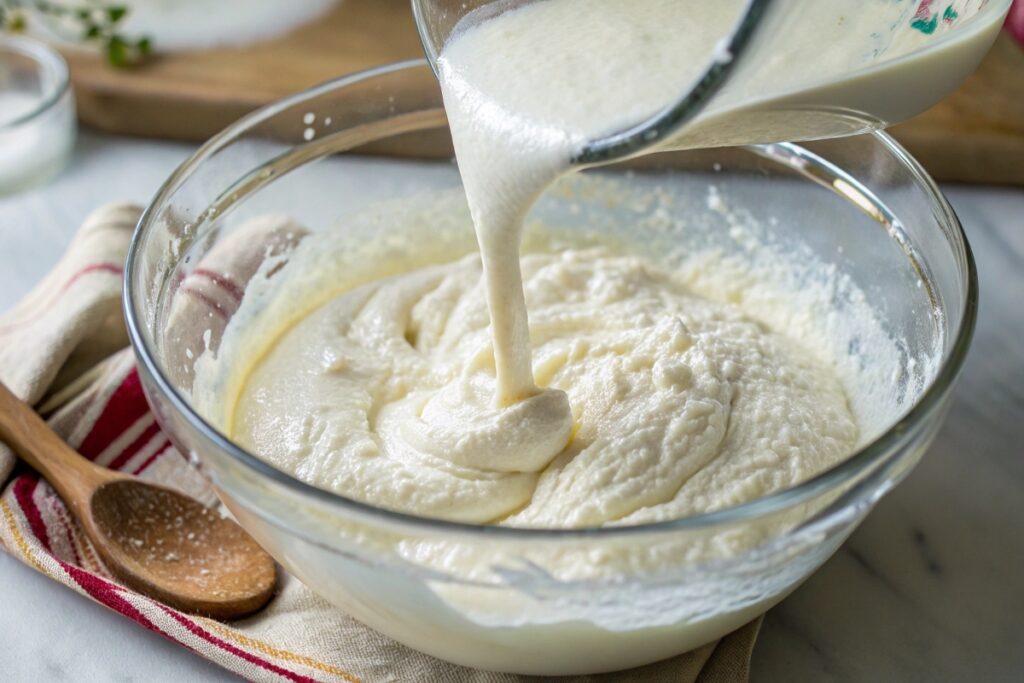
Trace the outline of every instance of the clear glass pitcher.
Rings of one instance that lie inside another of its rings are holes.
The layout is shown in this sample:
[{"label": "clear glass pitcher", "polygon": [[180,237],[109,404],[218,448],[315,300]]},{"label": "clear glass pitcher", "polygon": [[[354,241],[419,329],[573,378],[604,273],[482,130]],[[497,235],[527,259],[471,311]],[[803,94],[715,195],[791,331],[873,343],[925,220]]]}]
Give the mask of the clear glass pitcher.
[{"label": "clear glass pitcher", "polygon": [[[730,33],[723,35],[690,88],[668,105],[623,130],[592,140],[578,152],[574,162],[585,165],[630,156],[652,148],[708,147],[836,137],[884,127],[924,111],[953,91],[976,67],[994,41],[1012,0],[715,0],[735,4],[735,20]],[[448,38],[461,27],[537,0],[411,0],[417,25],[429,61],[434,66]]]}]

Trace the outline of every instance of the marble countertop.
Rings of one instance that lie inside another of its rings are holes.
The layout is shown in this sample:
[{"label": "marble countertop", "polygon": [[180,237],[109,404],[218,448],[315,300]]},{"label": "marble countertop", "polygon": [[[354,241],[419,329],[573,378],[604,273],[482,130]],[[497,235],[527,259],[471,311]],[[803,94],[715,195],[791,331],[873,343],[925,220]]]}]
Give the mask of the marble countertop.
[{"label": "marble countertop", "polygon": [[[752,681],[1017,681],[1024,673],[1024,541],[1024,189],[952,186],[944,188],[964,223],[979,266],[982,294],[977,334],[947,422],[924,461],[876,509],[837,554],[817,574],[768,615],[754,654]],[[0,678],[6,681],[232,681],[231,675],[48,580],[0,552],[0,651]],[[191,146],[111,137],[88,133],[81,135],[70,168],[48,185],[11,197],[0,197],[0,311],[7,309],[52,266],[85,213],[102,202],[123,198],[145,204],[167,174],[191,152]]]}]

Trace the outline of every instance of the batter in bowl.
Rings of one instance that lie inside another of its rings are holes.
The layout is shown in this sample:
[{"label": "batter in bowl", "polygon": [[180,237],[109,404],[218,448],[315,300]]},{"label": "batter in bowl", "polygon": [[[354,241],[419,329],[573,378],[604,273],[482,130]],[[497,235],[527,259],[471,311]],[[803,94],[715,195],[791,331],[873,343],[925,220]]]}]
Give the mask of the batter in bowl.
[{"label": "batter in bowl", "polygon": [[543,527],[576,527],[661,520],[741,502],[799,481],[844,457],[852,449],[858,435],[842,386],[826,364],[796,342],[753,321],[738,308],[696,297],[675,275],[643,259],[572,250],[560,254],[533,254],[523,258],[524,282],[534,353],[533,375],[542,389],[527,399],[495,409],[495,366],[480,260],[475,257],[382,280],[338,296],[287,331],[248,378],[234,411],[231,434],[245,447],[315,485],[391,509],[461,521]]}]

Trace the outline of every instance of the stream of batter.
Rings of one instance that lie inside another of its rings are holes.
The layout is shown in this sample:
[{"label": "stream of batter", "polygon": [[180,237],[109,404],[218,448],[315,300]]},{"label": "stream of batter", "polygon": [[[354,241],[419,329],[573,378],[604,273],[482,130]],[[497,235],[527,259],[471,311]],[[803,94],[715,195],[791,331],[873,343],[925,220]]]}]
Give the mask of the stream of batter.
[{"label": "stream of batter", "polygon": [[534,359],[527,377],[541,387],[531,398],[496,407],[496,368],[484,276],[477,256],[380,280],[337,296],[287,331],[249,375],[234,411],[232,433],[242,444],[310,483],[385,507],[459,521],[541,527],[590,526],[669,519],[744,501],[807,477],[848,454],[858,435],[843,388],[829,366],[800,344],[748,317],[741,308],[695,296],[678,275],[643,258],[572,249],[556,254],[530,254],[521,258]]}]

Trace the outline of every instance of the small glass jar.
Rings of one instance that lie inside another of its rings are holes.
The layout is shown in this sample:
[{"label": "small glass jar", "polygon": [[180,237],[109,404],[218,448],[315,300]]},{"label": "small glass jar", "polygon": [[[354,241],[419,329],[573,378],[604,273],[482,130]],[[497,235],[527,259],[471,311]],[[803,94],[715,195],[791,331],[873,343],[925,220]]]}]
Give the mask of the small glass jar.
[{"label": "small glass jar", "polygon": [[38,41],[18,36],[0,35],[0,196],[22,190],[52,177],[63,167],[73,146],[76,130],[75,106],[66,62],[55,50]]}]

